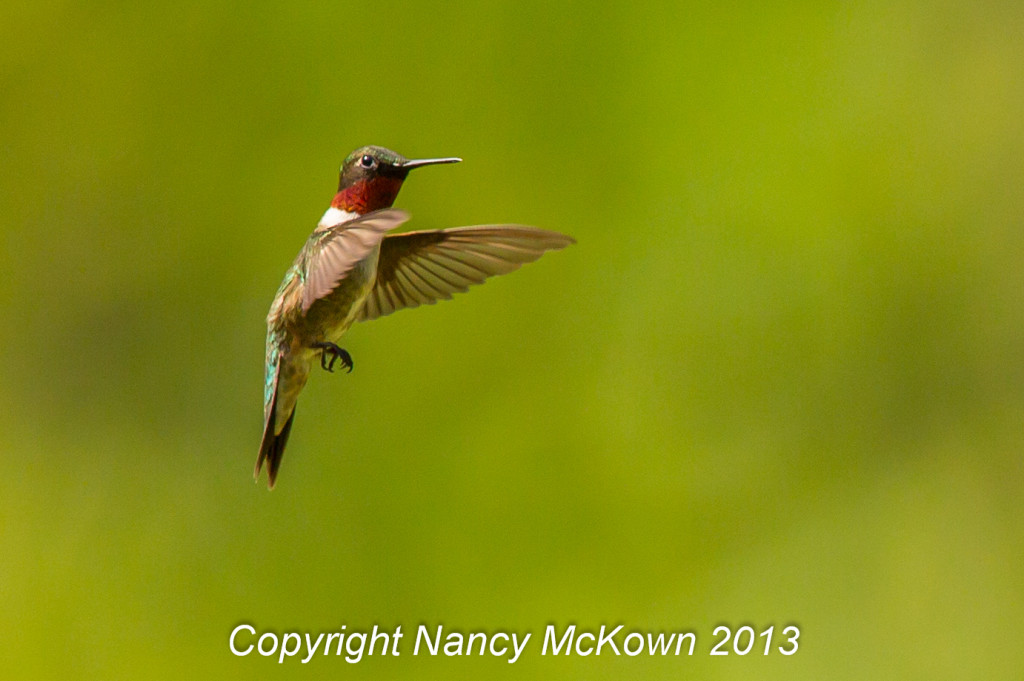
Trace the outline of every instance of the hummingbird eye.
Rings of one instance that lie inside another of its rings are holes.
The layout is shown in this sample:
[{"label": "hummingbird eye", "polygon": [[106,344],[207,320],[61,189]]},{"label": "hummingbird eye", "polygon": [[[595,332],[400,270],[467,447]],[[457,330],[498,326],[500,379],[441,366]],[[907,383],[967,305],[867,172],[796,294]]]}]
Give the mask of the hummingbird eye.
[{"label": "hummingbird eye", "polygon": [[360,165],[364,168],[368,169],[372,168],[377,165],[376,159],[369,155],[364,155],[360,160]]}]

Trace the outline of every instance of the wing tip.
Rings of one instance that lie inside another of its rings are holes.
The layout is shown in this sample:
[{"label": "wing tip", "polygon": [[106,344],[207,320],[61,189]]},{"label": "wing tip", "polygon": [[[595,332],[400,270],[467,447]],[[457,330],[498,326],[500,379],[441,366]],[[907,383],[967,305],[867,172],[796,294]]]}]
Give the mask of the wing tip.
[{"label": "wing tip", "polygon": [[496,225],[475,226],[451,228],[441,231],[452,235],[461,236],[490,232],[494,235],[502,235],[526,237],[532,240],[542,242],[548,250],[560,249],[578,243],[574,237],[560,232],[522,224],[500,224]]},{"label": "wing tip", "polygon": [[551,250],[559,250],[575,244],[577,243],[576,239],[572,236],[561,233],[548,230],[543,230],[552,236],[552,240],[557,243],[551,247]]}]

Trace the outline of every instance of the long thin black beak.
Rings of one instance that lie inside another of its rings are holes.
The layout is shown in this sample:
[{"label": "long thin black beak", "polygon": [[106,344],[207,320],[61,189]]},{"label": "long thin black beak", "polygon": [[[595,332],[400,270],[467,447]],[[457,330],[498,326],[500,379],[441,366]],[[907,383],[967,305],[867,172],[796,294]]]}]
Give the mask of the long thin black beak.
[{"label": "long thin black beak", "polygon": [[462,159],[457,157],[447,157],[443,158],[420,159],[404,161],[400,167],[407,170],[429,165],[458,163],[462,161]]}]

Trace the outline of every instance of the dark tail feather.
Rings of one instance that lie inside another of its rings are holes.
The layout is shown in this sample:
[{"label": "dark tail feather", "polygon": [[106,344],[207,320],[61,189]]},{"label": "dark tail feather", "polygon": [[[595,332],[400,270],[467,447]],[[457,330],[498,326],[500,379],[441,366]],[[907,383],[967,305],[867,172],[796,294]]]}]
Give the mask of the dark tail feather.
[{"label": "dark tail feather", "polygon": [[268,475],[268,489],[273,489],[283,454],[290,432],[295,413],[293,409],[280,433],[275,435],[274,415],[276,410],[276,395],[266,422],[254,474],[257,479],[265,459],[267,463]]}]

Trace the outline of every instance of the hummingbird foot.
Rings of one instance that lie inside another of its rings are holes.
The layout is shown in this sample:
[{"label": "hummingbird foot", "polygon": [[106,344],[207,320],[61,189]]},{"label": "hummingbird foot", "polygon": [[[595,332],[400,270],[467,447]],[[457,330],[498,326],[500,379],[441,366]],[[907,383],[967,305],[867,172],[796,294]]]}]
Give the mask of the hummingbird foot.
[{"label": "hummingbird foot", "polygon": [[322,349],[321,360],[321,367],[326,370],[333,373],[335,364],[340,358],[342,367],[347,369],[350,374],[354,365],[350,354],[345,350],[334,343],[326,342],[320,342],[314,343],[310,347]]}]

